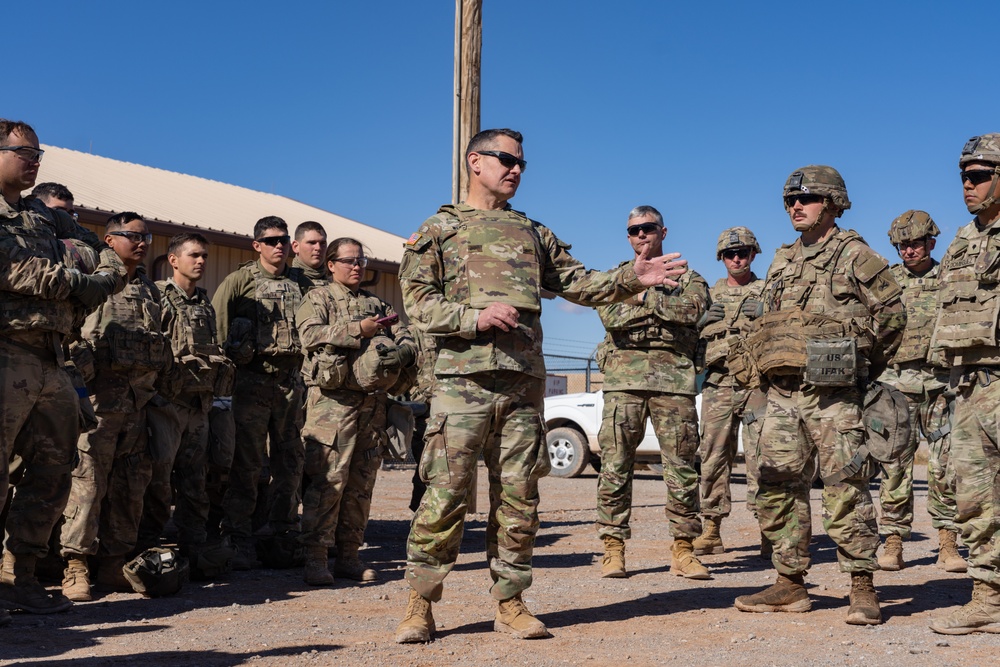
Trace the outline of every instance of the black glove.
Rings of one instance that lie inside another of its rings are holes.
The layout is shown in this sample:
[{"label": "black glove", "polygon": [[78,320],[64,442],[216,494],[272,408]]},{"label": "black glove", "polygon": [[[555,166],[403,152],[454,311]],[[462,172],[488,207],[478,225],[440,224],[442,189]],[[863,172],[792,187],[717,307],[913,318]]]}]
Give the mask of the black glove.
[{"label": "black glove", "polygon": [[698,328],[702,328],[710,324],[721,321],[725,316],[725,309],[722,303],[713,303],[700,319],[698,323]]},{"label": "black glove", "polygon": [[115,292],[119,282],[119,278],[109,273],[102,272],[89,275],[71,271],[70,286],[70,297],[74,298],[87,309],[93,309],[99,307],[109,296]]},{"label": "black glove", "polygon": [[407,368],[413,365],[416,360],[416,352],[411,346],[390,346],[380,343],[376,347],[379,356],[383,359],[383,366],[387,368]]},{"label": "black glove", "polygon": [[740,310],[743,315],[752,320],[761,317],[763,313],[763,302],[755,300],[745,300],[741,306]]}]

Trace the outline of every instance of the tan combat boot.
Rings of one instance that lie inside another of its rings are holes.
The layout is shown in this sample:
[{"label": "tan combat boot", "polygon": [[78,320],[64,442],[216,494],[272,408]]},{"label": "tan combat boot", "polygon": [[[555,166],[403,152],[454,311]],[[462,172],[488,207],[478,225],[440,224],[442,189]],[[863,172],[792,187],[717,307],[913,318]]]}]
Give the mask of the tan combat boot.
[{"label": "tan combat boot", "polygon": [[[15,555],[6,550],[3,559],[2,571],[0,569],[0,607],[9,610],[18,609],[32,613],[45,614],[67,611],[73,603],[60,593],[50,596],[34,575],[36,556],[32,554],[21,554]],[[4,623],[0,618],[0,624]]]},{"label": "tan combat boot", "polygon": [[96,578],[94,582],[96,586],[115,592],[135,592],[135,589],[124,575],[123,568],[125,564],[124,558],[112,557],[101,558],[99,565]]},{"label": "tan combat boot", "polygon": [[75,602],[83,602],[92,600],[89,572],[86,556],[78,556],[72,555],[67,558],[67,564],[62,582],[62,591],[64,596]]},{"label": "tan combat boot", "polygon": [[430,641],[435,631],[435,623],[432,613],[431,602],[421,596],[416,590],[410,589],[408,604],[404,619],[397,628],[395,639],[396,643],[417,643]]},{"label": "tan combat boot", "polygon": [[958,551],[957,544],[957,537],[956,533],[945,528],[940,528],[938,532],[940,548],[936,566],[943,569],[948,572],[962,573],[967,571],[967,564],[965,560]]},{"label": "tan combat boot", "polygon": [[623,540],[619,538],[611,536],[603,536],[605,551],[602,562],[601,577],[606,578],[623,578],[627,576],[625,564],[625,544]]},{"label": "tan combat boot", "polygon": [[902,536],[895,534],[890,534],[886,538],[883,548],[883,553],[877,558],[879,566],[882,570],[893,571],[899,571],[904,567],[903,556]]},{"label": "tan combat boot", "polygon": [[341,578],[346,578],[361,582],[373,582],[378,580],[378,576],[375,570],[369,567],[359,559],[357,548],[347,548],[346,550],[339,552],[335,560],[334,571],[334,576]]},{"label": "tan combat boot", "polygon": [[520,593],[515,596],[499,603],[494,625],[494,631],[508,633],[520,639],[542,638],[551,637],[544,624],[527,610]]},{"label": "tan combat boot", "polygon": [[873,585],[873,577],[871,572],[853,572],[851,576],[850,605],[846,622],[853,625],[875,625],[883,623],[876,591]]},{"label": "tan combat boot", "polygon": [[306,547],[305,551],[304,574],[303,572],[304,581],[308,584],[316,586],[329,586],[334,584],[334,577],[328,567],[328,549],[324,545]]},{"label": "tan combat boot", "polygon": [[705,555],[720,554],[725,552],[724,546],[720,533],[722,518],[705,518],[703,524],[703,533],[692,542],[694,555]]},{"label": "tan combat boot", "polygon": [[934,620],[929,626],[933,631],[941,634],[958,635],[980,632],[1000,634],[1000,584],[993,584],[978,580],[973,580],[973,591],[971,601],[946,617]]},{"label": "tan combat boot", "polygon": [[808,596],[804,583],[804,578],[802,574],[786,575],[779,573],[775,584],[756,594],[741,596],[735,599],[735,607],[741,611],[750,612],[787,612],[800,613],[809,611],[811,607],[811,601]]},{"label": "tan combat boot", "polygon": [[691,579],[712,579],[709,571],[694,555],[691,541],[683,538],[674,539],[671,549],[672,556],[670,572],[676,575]]}]

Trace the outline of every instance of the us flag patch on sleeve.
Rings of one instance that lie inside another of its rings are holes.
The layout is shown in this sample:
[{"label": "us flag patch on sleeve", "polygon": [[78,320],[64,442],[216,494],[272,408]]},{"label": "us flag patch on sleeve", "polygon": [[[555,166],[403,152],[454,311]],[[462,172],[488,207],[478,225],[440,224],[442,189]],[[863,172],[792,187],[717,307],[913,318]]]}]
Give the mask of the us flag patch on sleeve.
[{"label": "us flag patch on sleeve", "polygon": [[422,234],[418,232],[414,232],[403,245],[411,247],[415,245],[422,238]]}]

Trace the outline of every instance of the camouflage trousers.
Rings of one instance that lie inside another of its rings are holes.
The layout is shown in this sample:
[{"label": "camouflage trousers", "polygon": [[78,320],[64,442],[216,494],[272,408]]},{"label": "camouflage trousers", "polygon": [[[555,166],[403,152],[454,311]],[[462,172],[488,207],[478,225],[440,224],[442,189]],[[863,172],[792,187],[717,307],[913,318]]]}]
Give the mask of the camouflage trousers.
[{"label": "camouflage trousers", "polygon": [[209,431],[208,410],[212,403],[197,399],[193,401],[172,403],[180,423],[181,440],[173,463],[165,461],[154,463],[152,480],[145,495],[142,521],[140,525],[139,546],[156,546],[167,523],[171,519],[170,506],[174,503],[173,522],[178,531],[178,541],[180,545],[203,545],[207,540],[206,527],[209,511],[209,500],[206,488]]},{"label": "camouflage trousers", "polygon": [[700,485],[701,513],[702,517],[719,518],[729,517],[731,510],[730,477],[738,449],[738,440],[743,409],[748,396],[748,391],[737,386],[721,386],[705,382],[702,389],[700,428],[701,432],[699,453],[701,461],[701,478]]},{"label": "camouflage trousers", "polygon": [[920,420],[920,427],[928,441],[929,456],[927,466],[928,487],[927,508],[933,527],[956,531],[955,518],[957,512],[956,483],[955,466],[951,459],[951,441],[950,424],[952,417],[949,402],[954,400],[947,391],[943,391],[923,401],[917,414]]},{"label": "camouflage trousers", "polygon": [[985,385],[979,377],[957,390],[951,445],[956,477],[957,511],[955,522],[964,542],[969,548],[968,566],[969,575],[975,579],[1000,585],[1000,474],[1000,448],[997,441],[1000,436],[1000,383],[996,368],[989,368],[991,381]]},{"label": "camouflage trousers", "polygon": [[[759,442],[759,488],[755,499],[760,529],[774,547],[772,561],[781,575],[803,574],[810,566],[811,515],[809,495],[817,450],[821,473],[825,478],[843,470],[863,443],[864,429],[861,419],[862,396],[857,388],[818,388],[804,385],[797,379],[785,378],[766,387],[767,405],[761,418]],[[876,468],[870,458],[857,474],[840,483],[825,485],[822,498],[824,529],[837,546],[838,560],[842,572],[870,572],[878,569],[875,553],[879,545],[874,505],[868,483]]]},{"label": "camouflage trousers", "polygon": [[305,445],[305,473],[309,480],[303,495],[302,532],[301,540],[304,544],[328,547],[336,546],[338,554],[356,554],[363,543],[377,474],[381,464],[386,438],[386,398],[384,394],[369,395],[348,390],[328,391],[310,386],[307,396],[306,420],[303,429]]},{"label": "camouflage trousers", "polygon": [[431,414],[425,434],[425,447],[418,466],[427,488],[412,522],[407,544],[407,581],[420,595],[435,602],[440,599],[444,580],[458,558],[471,486],[477,471],[477,460],[482,454],[488,471],[490,504],[486,534],[486,549],[493,585],[490,592],[496,600],[505,600],[530,587],[532,580],[532,554],[538,526],[538,480],[550,471],[542,417],[544,381],[515,371],[494,371],[461,376],[438,377],[431,403]]},{"label": "camouflage trousers", "polygon": [[304,464],[304,449],[302,438],[304,384],[297,369],[270,374],[254,372],[241,368],[237,373],[232,404],[233,415],[236,426],[236,447],[223,504],[225,515],[222,522],[222,534],[240,539],[250,539],[252,532],[251,522],[258,500],[258,484],[265,457],[268,457],[272,477],[268,521],[273,530],[278,533],[298,528],[299,489]]},{"label": "camouflage trousers", "polygon": [[70,479],[79,431],[79,399],[68,375],[57,362],[54,353],[34,353],[0,338],[0,508],[4,507],[8,494],[11,461],[18,462],[24,471],[14,485],[15,492],[7,510],[5,549],[15,554],[33,554],[43,558],[48,551],[49,537],[63,512],[70,490]]},{"label": "camouflage trousers", "polygon": [[663,476],[667,489],[665,512],[673,538],[693,539],[702,533],[699,516],[698,479],[695,462],[698,447],[697,416],[694,396],[644,391],[606,391],[599,440],[601,451],[601,465],[597,493],[597,532],[599,537],[612,536],[625,540],[631,537],[630,518],[632,506],[632,489],[635,452],[644,435],[647,418],[651,419],[660,447]]},{"label": "camouflage trousers", "polygon": [[758,388],[750,391],[744,406],[742,418],[743,430],[743,443],[746,473],[747,492],[746,497],[746,505],[755,517],[758,517],[756,502],[759,485],[760,432],[762,423],[762,418],[767,408],[767,392]]},{"label": "camouflage trousers", "polygon": [[144,407],[132,413],[97,413],[98,426],[95,430],[80,437],[78,444],[80,461],[73,472],[70,498],[64,514],[65,520],[61,533],[62,555],[97,555],[103,557],[126,557],[136,546],[144,495],[152,476],[152,466],[147,448],[146,414]]}]

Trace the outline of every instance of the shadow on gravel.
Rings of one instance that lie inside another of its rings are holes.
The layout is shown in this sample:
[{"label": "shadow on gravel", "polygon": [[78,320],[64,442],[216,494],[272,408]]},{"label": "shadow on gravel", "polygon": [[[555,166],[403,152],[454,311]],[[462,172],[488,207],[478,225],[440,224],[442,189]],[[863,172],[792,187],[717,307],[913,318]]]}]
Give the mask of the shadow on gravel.
[{"label": "shadow on gravel", "polygon": [[892,573],[876,573],[874,580],[883,611],[883,616],[887,619],[894,616],[905,617],[921,613],[965,604],[971,599],[972,579],[959,577],[931,579],[919,584],[891,584]]},{"label": "shadow on gravel", "polygon": [[[145,652],[141,656],[131,655],[93,657],[36,661],[30,664],[42,667],[100,667],[111,664],[133,664],[140,661],[144,666],[167,665],[193,665],[209,667],[226,667],[245,664],[249,660],[268,658],[285,658],[291,660],[299,656],[301,660],[314,659],[325,652],[340,650],[343,646],[326,644],[311,645],[271,649],[240,653],[227,653],[213,650],[207,651],[189,651],[183,650],[173,651]],[[6,655],[6,651],[4,657],[32,658],[40,655],[38,651],[33,651],[28,654],[15,656]],[[312,651],[317,651],[315,655],[310,655]]]}]

